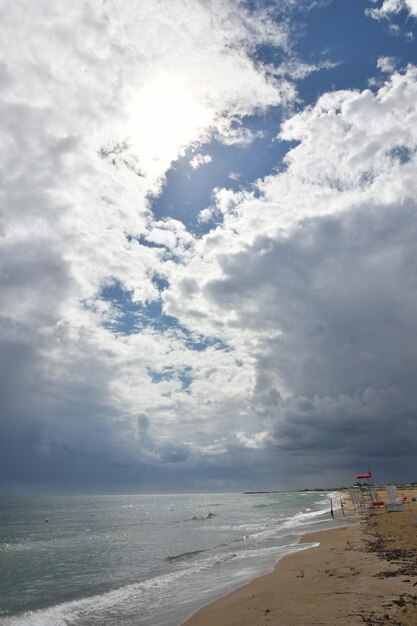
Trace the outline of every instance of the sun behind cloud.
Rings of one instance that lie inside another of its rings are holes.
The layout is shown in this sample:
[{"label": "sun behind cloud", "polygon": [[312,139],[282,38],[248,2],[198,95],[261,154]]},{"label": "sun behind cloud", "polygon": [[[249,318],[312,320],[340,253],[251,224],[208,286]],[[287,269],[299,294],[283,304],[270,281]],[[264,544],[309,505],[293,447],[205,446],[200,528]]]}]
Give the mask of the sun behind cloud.
[{"label": "sun behind cloud", "polygon": [[185,77],[170,75],[163,73],[146,82],[145,86],[133,97],[129,108],[129,139],[133,144],[145,172],[152,177],[158,178],[168,169],[171,162],[177,158],[182,149],[194,142],[203,142],[208,140],[210,133],[210,128],[214,121],[214,116],[208,104],[204,103],[191,82]]}]

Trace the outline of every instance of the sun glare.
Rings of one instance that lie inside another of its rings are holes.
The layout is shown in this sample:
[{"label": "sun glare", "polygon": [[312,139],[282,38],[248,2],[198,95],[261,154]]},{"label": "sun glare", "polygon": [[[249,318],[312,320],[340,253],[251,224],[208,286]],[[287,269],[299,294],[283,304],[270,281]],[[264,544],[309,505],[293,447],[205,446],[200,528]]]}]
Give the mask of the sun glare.
[{"label": "sun glare", "polygon": [[168,168],[171,161],[176,159],[183,148],[196,141],[208,140],[209,128],[213,120],[213,116],[209,108],[199,101],[189,84],[187,85],[172,76],[150,80],[139,93],[133,98],[129,113],[130,117],[129,130],[130,138],[135,145],[140,160],[146,171],[150,174],[160,175]]}]

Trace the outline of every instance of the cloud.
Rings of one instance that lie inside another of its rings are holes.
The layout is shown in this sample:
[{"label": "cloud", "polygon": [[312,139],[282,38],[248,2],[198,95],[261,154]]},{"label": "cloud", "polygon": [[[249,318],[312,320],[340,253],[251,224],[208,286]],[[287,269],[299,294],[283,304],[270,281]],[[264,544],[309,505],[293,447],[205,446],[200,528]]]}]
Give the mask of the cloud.
[{"label": "cloud", "polygon": [[[377,91],[346,91],[324,94],[315,104],[283,122],[280,138],[298,143],[286,154],[286,170],[257,182],[258,193],[217,191],[217,210],[224,216],[221,224],[201,239],[183,270],[189,281],[193,279],[199,288],[186,296],[180,267],[164,295],[166,309],[190,328],[199,328],[208,334],[222,333],[243,363],[252,363],[255,380],[248,403],[254,417],[248,431],[236,426],[235,435],[238,444],[254,449],[276,449],[278,454],[307,454],[320,448],[329,452],[329,462],[336,466],[363,454],[378,459],[392,451],[393,457],[410,458],[416,443],[412,437],[407,443],[402,433],[410,431],[416,398],[410,374],[416,367],[417,346],[413,339],[415,260],[416,187],[413,173],[416,163],[416,69],[410,66],[404,74],[395,74]],[[390,425],[402,423],[395,436]],[[310,461],[316,472],[321,460]],[[398,472],[404,461],[395,461]]]},{"label": "cloud", "polygon": [[[193,254],[183,268],[178,267],[171,280],[171,288],[164,293],[166,311],[180,317],[187,325],[193,326],[193,316],[200,310],[206,332],[214,333],[216,327],[232,325],[234,312],[228,305],[231,294],[226,287],[217,307],[215,298],[203,299],[204,286],[208,285],[212,294],[223,290],[225,277],[242,263],[245,268],[245,254],[252,249],[255,260],[262,259],[266,262],[274,241],[291,236],[308,219],[343,214],[363,207],[386,206],[410,202],[415,192],[413,172],[417,144],[416,125],[417,68],[411,67],[403,74],[395,74],[375,94],[371,90],[331,92],[320,97],[314,106],[306,108],[283,123],[279,138],[297,143],[285,156],[286,170],[257,182],[257,193],[219,189],[215,194],[215,209],[223,222],[194,244]],[[189,278],[195,276],[200,288],[193,298],[184,299],[180,296],[183,273]],[[242,300],[253,307],[253,298]],[[262,288],[262,280],[256,284]]]},{"label": "cloud", "polygon": [[412,16],[417,16],[417,4],[416,0],[383,0],[382,3],[378,0],[370,0],[374,4],[380,4],[379,8],[372,9],[368,9],[368,14],[375,19],[381,19],[390,17],[392,14],[396,14],[402,11],[407,11]]},{"label": "cloud", "polygon": [[[2,395],[3,441],[23,464],[40,467],[46,457],[67,471],[75,458],[94,459],[101,472],[106,462],[126,465],[185,459],[190,448],[183,433],[169,440],[166,424],[175,422],[183,411],[201,420],[185,384],[187,368],[198,369],[190,384],[200,401],[200,371],[212,366],[214,379],[223,357],[214,350],[199,359],[187,343],[189,334],[174,336],[165,330],[135,333],[148,322],[156,325],[160,286],[175,270],[177,262],[191,255],[194,238],[178,220],[155,220],[150,208],[150,198],[161,191],[167,170],[188,144],[207,141],[213,133],[229,139],[239,118],[280,103],[289,93],[288,83],[270,76],[266,68],[252,61],[249,53],[262,43],[287,48],[286,28],[269,21],[264,11],[247,11],[243,5],[213,1],[208,3],[192,2],[73,2],[69,8],[48,0],[36,3],[20,2],[9,8],[3,24],[0,115],[3,140],[0,152],[0,175],[2,192],[0,341],[8,383]],[[114,298],[105,294],[117,284],[132,312],[131,335],[116,330],[125,315]],[[152,406],[148,436],[138,439],[136,415]],[[162,361],[172,366],[170,379],[156,381],[149,372],[163,372]],[[11,463],[17,477],[25,472]]]},{"label": "cloud", "polygon": [[397,66],[398,62],[396,58],[395,57],[383,56],[384,57],[379,57],[377,61],[377,66],[382,72],[390,74],[394,72]]},{"label": "cloud", "polygon": [[206,164],[211,162],[212,160],[211,156],[207,154],[204,155],[197,152],[189,162],[192,168],[196,169],[202,165]]},{"label": "cloud", "polygon": [[[117,2],[74,2],[64,10],[55,1],[14,3],[5,14],[0,80],[2,85],[0,168],[1,191],[0,260],[1,301],[0,312],[2,475],[14,485],[64,483],[74,489],[88,478],[90,485],[137,485],[136,479],[175,486],[174,476],[196,476],[201,482],[245,475],[270,476],[278,468],[291,467],[293,456],[308,455],[304,472],[320,475],[322,458],[313,456],[311,450],[343,449],[345,465],[359,451],[359,434],[372,438],[372,455],[388,449],[392,419],[409,430],[415,401],[412,374],[415,369],[415,198],[417,70],[412,66],[389,77],[379,90],[326,92],[313,104],[274,122],[280,129],[277,141],[288,150],[282,164],[247,190],[214,189],[212,203],[200,212],[203,234],[170,217],[155,218],[151,201],[162,192],[170,165],[191,145],[201,165],[201,146],[214,138],[223,150],[250,145],[260,132],[247,119],[297,100],[292,78],[312,72],[312,67],[293,63],[287,23],[272,18],[269,9],[231,2]],[[288,78],[284,80],[256,55],[263,45],[288,58]],[[399,434],[394,449],[410,451]],[[257,469],[257,450],[266,462]]]},{"label": "cloud", "polygon": [[281,63],[278,67],[273,70],[277,75],[286,75],[290,77],[294,80],[304,78],[315,72],[325,69],[332,69],[341,64],[338,62],[333,62],[328,59],[316,64],[308,64],[296,58],[292,58]]}]

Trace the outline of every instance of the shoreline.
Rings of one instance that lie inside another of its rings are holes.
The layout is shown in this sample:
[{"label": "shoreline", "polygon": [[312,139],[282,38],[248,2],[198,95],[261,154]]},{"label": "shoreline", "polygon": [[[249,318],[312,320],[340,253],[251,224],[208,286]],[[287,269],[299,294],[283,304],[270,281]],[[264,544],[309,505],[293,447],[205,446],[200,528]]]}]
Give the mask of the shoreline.
[{"label": "shoreline", "polygon": [[411,519],[417,515],[417,502],[410,502],[411,496],[417,495],[417,490],[407,490],[408,499],[404,512],[386,513],[384,509],[375,509],[358,519],[358,523],[304,535],[300,539],[300,543],[319,543],[319,547],[313,547],[287,555],[276,564],[273,571],[250,582],[200,609],[184,622],[181,626],[288,626],[339,625],[352,626],[358,625],[379,626],[385,624],[395,626],[412,626],[417,624],[417,526]]}]

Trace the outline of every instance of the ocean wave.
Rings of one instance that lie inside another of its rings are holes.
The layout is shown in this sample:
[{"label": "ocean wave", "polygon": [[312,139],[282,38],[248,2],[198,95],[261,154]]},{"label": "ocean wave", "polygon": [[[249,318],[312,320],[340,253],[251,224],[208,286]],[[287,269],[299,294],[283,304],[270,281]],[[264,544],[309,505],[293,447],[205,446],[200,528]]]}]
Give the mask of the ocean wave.
[{"label": "ocean wave", "polygon": [[218,516],[214,513],[210,512],[205,516],[194,516],[190,518],[186,518],[185,520],[182,521],[202,521],[206,520],[211,519]]},{"label": "ocean wave", "polygon": [[[109,616],[120,616],[126,610],[133,616],[146,615],[149,602],[158,603],[158,598],[165,598],[169,595],[175,594],[181,580],[193,579],[201,572],[209,570],[235,559],[238,555],[234,553],[228,553],[222,556],[214,555],[209,557],[184,569],[178,570],[100,594],[66,602],[47,608],[25,612],[19,615],[0,618],[0,626],[86,626],[101,626],[108,623]],[[111,624],[118,623],[112,620]]]},{"label": "ocean wave", "polygon": [[313,522],[318,521],[326,515],[330,509],[330,505],[316,510],[307,510],[298,513],[294,515],[288,519],[280,525],[280,529],[287,529],[291,528],[300,527],[300,531],[303,526],[307,525]]},{"label": "ocean wave", "polygon": [[189,559],[195,557],[195,556],[204,552],[206,552],[209,550],[196,550],[194,551],[186,552],[178,554],[179,555],[167,556],[164,561],[171,562],[175,562],[177,561]]},{"label": "ocean wave", "polygon": [[13,543],[6,543],[0,544],[0,551],[19,552],[30,552],[36,549],[39,551],[46,552],[48,548],[46,540],[45,542],[38,541],[24,541],[20,543],[15,542]]},{"label": "ocean wave", "polygon": [[[120,564],[127,567],[120,570],[124,577],[115,572],[107,586],[94,586],[96,582],[87,571],[86,579],[90,586],[77,585],[51,596],[51,606],[54,596],[60,604],[19,614],[0,615],[0,626],[113,626],[118,623],[127,626],[162,623],[155,618],[165,611],[168,618],[163,624],[169,624],[169,612],[173,606],[180,607],[191,599],[206,598],[205,594],[216,588],[222,590],[234,582],[257,576],[270,567],[285,553],[308,548],[304,543],[302,548],[295,545],[301,534],[334,523],[330,516],[330,497],[334,498],[334,509],[339,494],[327,493],[299,501],[291,495],[287,504],[270,501],[266,498],[243,502],[241,509],[234,505],[231,510],[228,501],[220,505],[214,501],[218,496],[212,496],[213,502],[195,499],[177,507],[174,499],[170,508],[163,501],[162,520],[157,515],[159,509],[155,508],[155,517],[142,524],[143,508],[138,507],[137,514],[107,518],[98,516],[99,521],[86,518],[83,510],[79,524],[93,528],[94,549],[106,550],[112,543],[108,540],[103,544],[107,532],[120,544]],[[74,527],[69,536],[52,537],[53,527],[48,528],[48,540],[23,541],[20,535],[16,544],[9,541],[0,546],[0,553],[11,560],[10,551],[51,549],[52,557],[57,553],[52,550],[70,548],[68,554],[78,554],[90,537],[85,528]],[[148,569],[141,568],[141,546],[146,546],[143,559]],[[126,532],[130,526],[144,529],[142,533]],[[143,540],[148,528],[153,543]],[[71,601],[69,595],[63,597],[66,592],[80,595]],[[90,589],[94,596],[83,596],[84,589]],[[212,509],[217,506],[223,507],[216,516]],[[193,533],[193,544],[188,543],[189,534]],[[190,552],[175,553],[189,547]],[[151,559],[155,562],[151,570],[149,563]],[[195,551],[191,547],[206,548]],[[133,546],[129,551],[130,538]],[[40,602],[48,595],[46,591]]]}]

